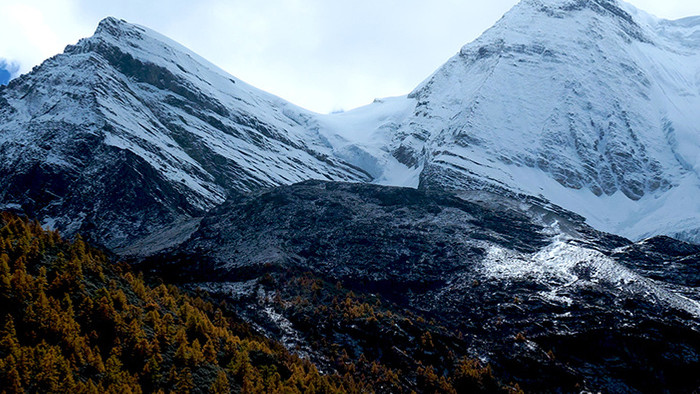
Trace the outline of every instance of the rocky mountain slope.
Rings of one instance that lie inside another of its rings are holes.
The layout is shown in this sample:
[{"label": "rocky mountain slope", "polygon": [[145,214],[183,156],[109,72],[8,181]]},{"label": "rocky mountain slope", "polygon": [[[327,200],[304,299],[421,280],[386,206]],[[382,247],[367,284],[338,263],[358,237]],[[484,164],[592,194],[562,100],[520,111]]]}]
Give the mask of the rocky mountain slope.
[{"label": "rocky mountain slope", "polygon": [[[697,375],[690,372],[698,367],[700,336],[700,294],[696,282],[700,261],[700,248],[667,238],[655,238],[638,244],[589,228],[581,217],[533,199],[513,199],[486,192],[447,192],[358,184],[310,181],[254,194],[239,201],[231,201],[210,212],[187,241],[170,252],[150,258],[142,266],[176,280],[235,299],[249,321],[315,360],[322,368],[334,370],[332,349],[344,348],[354,358],[369,354],[392,369],[415,370],[417,353],[405,328],[366,325],[357,321],[343,325],[340,318],[319,327],[333,296],[324,301],[323,281],[381,300],[370,305],[407,310],[441,328],[440,341],[445,347],[430,364],[450,370],[449,352],[490,364],[496,376],[504,382],[517,382],[525,391],[558,390],[565,392],[587,390],[610,392],[691,391],[700,385]],[[312,276],[296,294],[300,282],[288,279],[302,272]],[[373,335],[384,339],[370,342]]]},{"label": "rocky mountain slope", "polygon": [[0,201],[6,207],[15,208],[69,234],[79,231],[103,242],[111,248],[118,247],[164,226],[198,216],[237,193],[314,178],[369,182],[369,174],[333,156],[322,137],[305,125],[308,112],[249,86],[222,71],[176,43],[146,28],[108,18],[101,22],[94,36],[81,41],[0,89],[0,181],[4,186],[0,192]]}]

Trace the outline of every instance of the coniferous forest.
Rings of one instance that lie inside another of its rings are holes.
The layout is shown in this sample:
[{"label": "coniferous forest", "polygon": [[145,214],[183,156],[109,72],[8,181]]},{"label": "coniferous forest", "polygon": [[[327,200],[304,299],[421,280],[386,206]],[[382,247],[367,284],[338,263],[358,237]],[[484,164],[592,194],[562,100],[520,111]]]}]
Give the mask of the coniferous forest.
[{"label": "coniferous forest", "polygon": [[0,344],[0,391],[8,393],[27,391],[74,393],[129,392],[256,392],[331,392],[360,391],[352,379],[321,375],[313,365],[290,354],[278,343],[252,333],[246,325],[234,321],[218,307],[198,297],[190,296],[169,285],[149,286],[125,264],[111,264],[106,254],[87,245],[79,237],[72,241],[63,240],[57,232],[43,230],[37,223],[3,213],[0,220],[0,313],[3,317]]}]

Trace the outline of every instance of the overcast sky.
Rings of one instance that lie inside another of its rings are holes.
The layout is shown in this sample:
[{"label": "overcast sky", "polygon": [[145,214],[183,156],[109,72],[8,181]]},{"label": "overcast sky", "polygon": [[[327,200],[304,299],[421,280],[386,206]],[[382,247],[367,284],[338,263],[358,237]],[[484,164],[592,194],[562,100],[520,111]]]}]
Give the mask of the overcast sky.
[{"label": "overcast sky", "polygon": [[[93,33],[99,21],[106,16],[113,16],[150,27],[183,44],[244,81],[306,108],[321,112],[352,108],[369,103],[375,98],[406,94],[467,43],[496,22],[517,0],[324,0],[57,0],[0,0],[0,69],[7,70],[14,75],[26,72],[46,58],[61,52],[65,46]],[[671,19],[700,14],[700,0],[631,0],[632,4],[659,17]],[[5,73],[0,71],[0,84]]]}]

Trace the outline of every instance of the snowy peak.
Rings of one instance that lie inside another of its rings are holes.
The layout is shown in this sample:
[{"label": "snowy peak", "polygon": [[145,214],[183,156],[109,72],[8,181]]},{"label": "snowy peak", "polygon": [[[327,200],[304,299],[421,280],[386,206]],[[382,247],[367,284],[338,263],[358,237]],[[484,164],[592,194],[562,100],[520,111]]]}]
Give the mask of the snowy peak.
[{"label": "snowy peak", "polygon": [[509,13],[524,13],[523,10],[527,9],[544,14],[550,17],[554,17],[561,18],[571,16],[575,16],[575,12],[586,11],[592,11],[599,15],[613,18],[631,25],[637,26],[636,22],[629,11],[637,9],[632,6],[617,0],[521,0]]},{"label": "snowy peak", "polygon": [[480,188],[540,196],[586,217],[596,227],[635,239],[660,233],[697,241],[700,206],[691,196],[699,192],[700,170],[700,51],[696,19],[666,22],[619,1],[523,0],[474,42],[470,43],[409,95],[418,102],[414,114],[405,120],[390,145],[397,156],[412,151],[410,161],[422,163],[421,187],[465,189]]},{"label": "snowy peak", "polygon": [[332,149],[314,125],[315,115],[241,82],[177,43],[149,29],[108,17],[100,23],[95,35],[66,48],[65,53],[50,59],[0,92],[0,101],[7,104],[0,107],[0,179],[7,188],[0,193],[0,205],[13,207],[69,234],[79,231],[107,241],[109,247],[119,247],[163,227],[189,220],[238,193],[310,179],[365,181],[372,179],[366,172],[333,155]]},{"label": "snowy peak", "polygon": [[650,39],[647,37],[642,28],[628,11],[629,10],[637,11],[633,7],[615,0],[525,0],[511,12],[516,13],[523,12],[518,7],[528,7],[533,11],[537,12],[551,18],[557,18],[561,19],[570,18],[580,18],[587,13],[589,17],[594,15],[600,19],[604,18],[614,22],[618,29],[618,33],[622,35],[627,39],[642,42],[649,42]]},{"label": "snowy peak", "polygon": [[125,21],[111,16],[105,18],[99,22],[98,26],[95,32],[94,36],[107,35],[118,39],[122,39],[126,36],[141,40],[142,36],[136,31],[136,26]]}]

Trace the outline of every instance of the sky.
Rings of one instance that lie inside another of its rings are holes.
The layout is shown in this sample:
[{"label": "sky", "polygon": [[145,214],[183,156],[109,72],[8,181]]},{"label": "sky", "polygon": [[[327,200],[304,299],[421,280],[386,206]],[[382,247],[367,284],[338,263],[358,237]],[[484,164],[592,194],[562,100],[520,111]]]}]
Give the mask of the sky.
[{"label": "sky", "polygon": [[11,76],[11,74],[6,68],[7,66],[2,62],[0,62],[0,85],[2,85],[6,84],[9,80]]},{"label": "sky", "polygon": [[[149,27],[177,41],[242,80],[308,109],[323,113],[354,108],[371,102],[376,98],[407,94],[461,48],[495,23],[517,0],[333,0],[108,0],[0,0],[0,84],[10,74],[14,77],[31,69],[45,59],[63,51],[64,47],[92,34],[102,17],[112,16]],[[630,0],[633,5],[659,17],[673,19],[700,14],[700,0]]]}]

